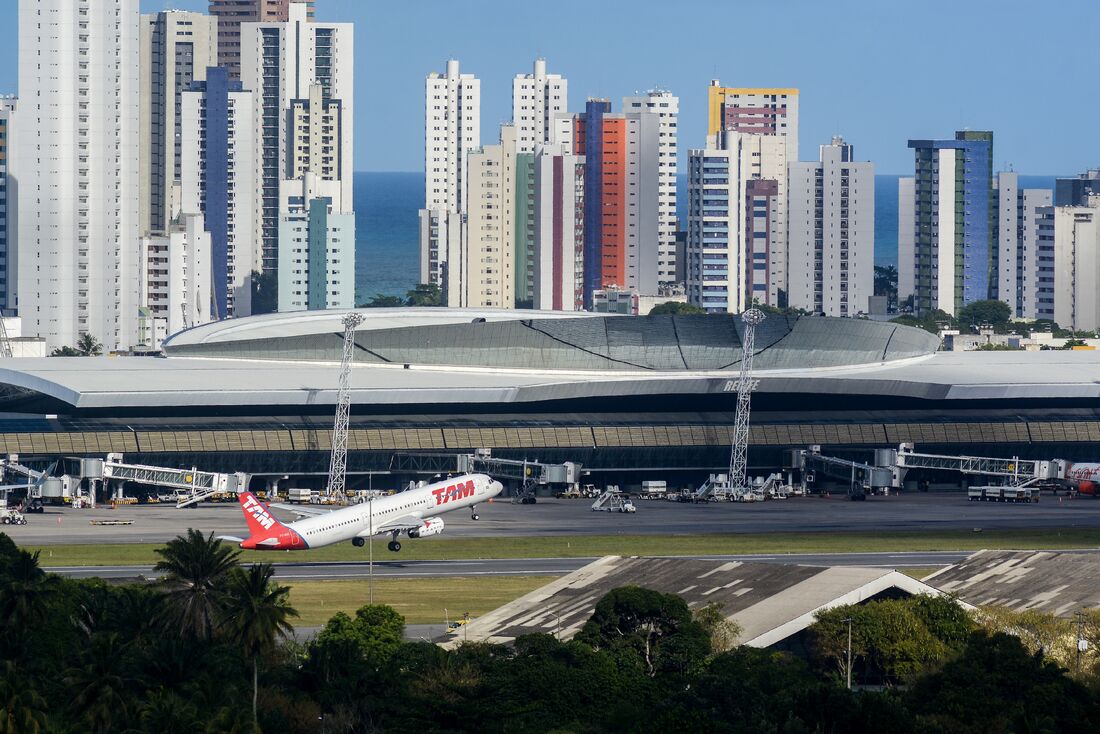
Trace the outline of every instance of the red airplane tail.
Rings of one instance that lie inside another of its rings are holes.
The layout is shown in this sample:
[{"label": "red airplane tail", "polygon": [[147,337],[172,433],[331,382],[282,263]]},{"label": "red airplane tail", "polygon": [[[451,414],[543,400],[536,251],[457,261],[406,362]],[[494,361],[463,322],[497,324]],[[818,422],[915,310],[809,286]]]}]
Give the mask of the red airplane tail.
[{"label": "red airplane tail", "polygon": [[277,520],[263,503],[250,492],[241,492],[238,497],[251,536],[241,543],[241,547],[247,549],[271,550],[296,549],[308,547],[301,535]]}]

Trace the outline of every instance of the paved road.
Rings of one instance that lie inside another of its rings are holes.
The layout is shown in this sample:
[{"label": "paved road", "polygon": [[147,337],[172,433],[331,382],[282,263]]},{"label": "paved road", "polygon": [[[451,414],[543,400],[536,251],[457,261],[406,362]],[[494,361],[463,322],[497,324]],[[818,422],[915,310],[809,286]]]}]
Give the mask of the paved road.
[{"label": "paved road", "polygon": [[[374,562],[373,574],[379,578],[462,577],[513,575],[564,575],[592,562],[596,558],[533,558],[529,559],[504,559],[417,561],[386,560]],[[884,553],[717,555],[691,556],[710,560],[785,563],[828,566],[865,566],[887,568],[943,566],[960,561],[970,554],[966,551],[940,551],[936,552],[902,552]],[[284,580],[363,579],[370,575],[369,563],[363,562],[290,562],[274,564],[277,576]],[[114,566],[110,567],[55,567],[48,570],[70,577],[79,578],[97,577],[112,578],[156,577],[151,566]]]}]

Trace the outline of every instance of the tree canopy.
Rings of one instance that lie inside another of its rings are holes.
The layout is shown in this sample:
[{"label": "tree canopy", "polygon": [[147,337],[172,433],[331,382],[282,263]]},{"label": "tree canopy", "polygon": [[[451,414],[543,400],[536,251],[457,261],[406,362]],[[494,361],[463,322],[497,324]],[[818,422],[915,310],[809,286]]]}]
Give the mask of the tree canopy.
[{"label": "tree canopy", "polygon": [[670,301],[656,305],[650,310],[649,315],[699,315],[707,313],[704,309],[689,303],[674,301]]}]

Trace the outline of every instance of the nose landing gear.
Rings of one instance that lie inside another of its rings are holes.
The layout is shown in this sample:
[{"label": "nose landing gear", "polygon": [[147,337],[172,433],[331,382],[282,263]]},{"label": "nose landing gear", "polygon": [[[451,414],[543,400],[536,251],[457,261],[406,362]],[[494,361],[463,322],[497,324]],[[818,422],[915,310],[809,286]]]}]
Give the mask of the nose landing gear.
[{"label": "nose landing gear", "polygon": [[471,519],[475,521],[479,520],[479,515],[476,510],[476,505],[471,505]]}]

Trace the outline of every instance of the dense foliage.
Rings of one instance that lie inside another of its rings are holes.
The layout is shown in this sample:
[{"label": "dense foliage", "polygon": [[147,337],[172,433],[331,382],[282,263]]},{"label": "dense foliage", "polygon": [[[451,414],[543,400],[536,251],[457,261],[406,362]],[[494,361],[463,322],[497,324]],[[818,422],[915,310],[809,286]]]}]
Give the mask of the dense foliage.
[{"label": "dense foliage", "polygon": [[[732,646],[738,632],[714,605],[693,611],[679,597],[636,587],[617,588],[598,602],[592,616],[572,642],[544,634],[521,637],[513,647],[471,643],[452,650],[403,640],[404,619],[388,606],[364,606],[353,615],[338,613],[304,645],[288,637],[294,612],[267,565],[239,566],[235,550],[193,531],[162,549],[161,583],[124,585],[62,579],[43,572],[36,559],[0,534],[0,733],[140,732],[175,733],[330,732],[625,732],[804,733],[1091,732],[1100,730],[1100,712],[1092,657],[1074,679],[1060,666],[1066,634],[1075,628],[1036,614],[989,610],[974,618],[950,599],[923,598],[878,601],[822,612],[816,625],[792,643],[802,654]],[[849,619],[851,625],[854,692],[844,687]],[[1082,628],[1090,641],[1100,635],[1100,621],[1092,615]]]}]

